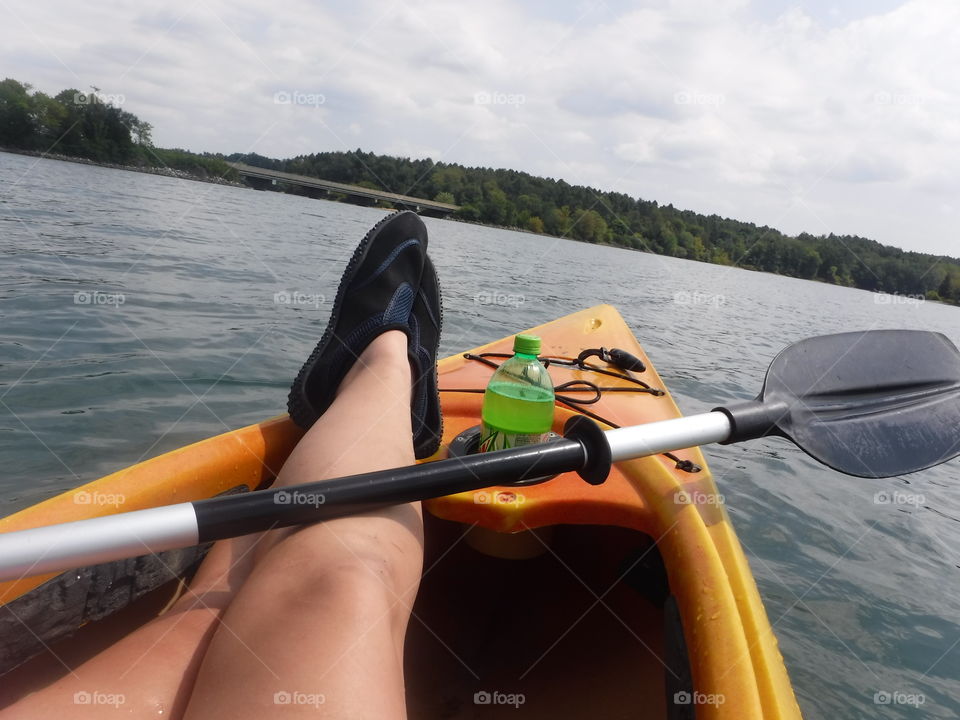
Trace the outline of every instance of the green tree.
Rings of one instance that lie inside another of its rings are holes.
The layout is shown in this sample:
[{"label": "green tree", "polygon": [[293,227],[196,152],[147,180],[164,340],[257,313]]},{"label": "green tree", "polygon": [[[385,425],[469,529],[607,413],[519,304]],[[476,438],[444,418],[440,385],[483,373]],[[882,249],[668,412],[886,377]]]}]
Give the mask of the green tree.
[{"label": "green tree", "polygon": [[68,116],[67,110],[60,102],[41,92],[35,92],[31,99],[31,110],[36,134],[35,139],[37,148],[43,150],[52,149],[58,141],[62,132],[65,128],[64,124]]},{"label": "green tree", "polygon": [[726,251],[719,247],[714,247],[711,252],[710,262],[716,264],[729,266],[733,263]]},{"label": "green tree", "polygon": [[12,79],[8,78],[0,82],[0,144],[15,148],[27,148],[32,145],[36,128],[36,123],[31,111],[31,104],[29,92],[29,86]]},{"label": "green tree", "polygon": [[544,220],[546,229],[550,234],[561,237],[565,237],[569,235],[572,227],[572,222],[570,208],[565,205],[559,208],[555,207],[551,209]]},{"label": "green tree", "polygon": [[583,210],[577,210],[573,224],[572,229],[573,236],[580,240],[592,243],[601,243],[606,242],[608,236],[609,230],[607,223],[601,215],[593,209]]},{"label": "green tree", "polygon": [[139,120],[137,117],[129,113],[123,113],[123,121],[129,129],[133,141],[138,145],[146,147],[153,147],[152,137],[153,127],[149,122]]},{"label": "green tree", "polygon": [[669,256],[680,257],[686,257],[686,249],[680,246],[679,242],[672,228],[666,223],[661,221],[656,229],[658,243],[661,253]]},{"label": "green tree", "polygon": [[541,215],[543,208],[543,200],[540,196],[526,193],[518,196],[515,202],[516,207],[519,212],[526,212],[528,216]]},{"label": "green tree", "polygon": [[445,191],[450,193],[457,197],[461,197],[464,187],[464,172],[462,168],[455,166],[444,166],[438,164],[430,175],[430,180],[435,188],[436,192]]},{"label": "green tree", "polygon": [[946,274],[937,292],[941,299],[952,302],[960,302],[960,271],[956,268],[951,268]]},{"label": "green tree", "polygon": [[811,247],[807,247],[802,249],[796,269],[796,276],[807,279],[812,279],[816,277],[822,261],[817,250]]},{"label": "green tree", "polygon": [[512,215],[512,207],[505,192],[499,187],[496,181],[491,180],[483,183],[483,195],[484,199],[481,208],[482,217],[483,221],[496,225],[508,225]]}]

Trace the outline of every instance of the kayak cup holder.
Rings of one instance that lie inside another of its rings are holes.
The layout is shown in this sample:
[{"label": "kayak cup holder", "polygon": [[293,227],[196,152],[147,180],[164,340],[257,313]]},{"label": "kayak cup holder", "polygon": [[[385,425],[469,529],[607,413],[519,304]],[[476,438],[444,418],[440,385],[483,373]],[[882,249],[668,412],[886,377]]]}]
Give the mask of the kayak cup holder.
[{"label": "kayak cup holder", "polygon": [[[449,443],[448,452],[450,458],[461,457],[478,453],[481,439],[481,425],[475,425],[461,432]],[[524,478],[508,484],[509,487],[520,487],[541,484],[558,476],[554,475],[541,476],[530,478]],[[548,443],[563,439],[561,435],[550,430],[544,443]]]},{"label": "kayak cup holder", "polygon": [[[554,528],[549,526],[517,532],[507,533],[500,532],[478,525],[468,527],[464,537],[467,545],[484,555],[505,560],[530,560],[546,553],[552,541]],[[478,453],[481,436],[481,425],[468,428],[459,434],[448,445],[449,458],[462,457]],[[542,483],[557,476],[557,474],[518,480],[503,487],[524,487]],[[545,442],[553,442],[564,437],[551,431]],[[494,492],[498,496],[511,496],[515,494],[507,490]]]}]

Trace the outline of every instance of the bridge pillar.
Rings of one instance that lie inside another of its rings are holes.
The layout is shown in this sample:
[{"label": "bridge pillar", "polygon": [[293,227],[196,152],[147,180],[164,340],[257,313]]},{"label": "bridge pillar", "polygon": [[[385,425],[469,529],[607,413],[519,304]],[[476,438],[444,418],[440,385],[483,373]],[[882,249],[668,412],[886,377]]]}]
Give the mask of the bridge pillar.
[{"label": "bridge pillar", "polygon": [[246,183],[256,190],[263,190],[274,189],[275,181],[268,179],[249,176],[245,176]]}]

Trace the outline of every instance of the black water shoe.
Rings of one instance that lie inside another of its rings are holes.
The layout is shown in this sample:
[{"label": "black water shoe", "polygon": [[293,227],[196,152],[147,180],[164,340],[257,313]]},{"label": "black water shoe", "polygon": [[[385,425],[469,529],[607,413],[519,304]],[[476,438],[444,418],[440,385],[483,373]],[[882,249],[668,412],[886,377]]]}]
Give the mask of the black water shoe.
[{"label": "black water shoe", "polygon": [[[371,229],[357,247],[342,277],[326,331],[292,385],[288,400],[288,410],[295,423],[306,430],[331,406],[341,382],[358,357],[374,338],[390,330],[401,330],[408,336],[408,354],[414,374],[411,416],[416,457],[425,457],[436,451],[441,430],[440,411],[436,377],[436,362],[441,318],[439,287],[432,266],[426,259],[427,231],[420,218],[412,211],[390,214]],[[427,281],[427,287],[421,290],[421,278]]]},{"label": "black water shoe", "polygon": [[426,257],[418,293],[409,322],[411,333],[410,337],[411,361],[416,373],[412,409],[412,418],[415,455],[418,459],[431,456],[438,450],[442,435],[442,419],[438,387],[437,360],[442,323],[442,307],[441,290],[435,269],[431,260]]}]

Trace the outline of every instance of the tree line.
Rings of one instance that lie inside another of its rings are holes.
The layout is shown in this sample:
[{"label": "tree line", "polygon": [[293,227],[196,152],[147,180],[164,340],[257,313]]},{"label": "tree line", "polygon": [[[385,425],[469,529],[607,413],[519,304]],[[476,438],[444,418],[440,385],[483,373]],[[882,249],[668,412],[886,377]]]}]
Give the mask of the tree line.
[{"label": "tree line", "polygon": [[858,236],[832,234],[816,236],[804,232],[793,237],[766,226],[683,210],[615,192],[607,192],[513,170],[474,167],[381,155],[359,150],[344,152],[323,152],[281,160],[251,154],[235,154],[228,158],[256,166],[433,199],[461,206],[452,217],[487,224],[516,228],[599,244],[607,244],[676,257],[746,268],[863,289],[960,304],[960,259],[903,250]]},{"label": "tree line", "polygon": [[467,167],[461,165],[380,155],[360,150],[318,153],[282,160],[251,154],[223,155],[157,148],[152,143],[152,125],[119,107],[123,99],[104,95],[97,91],[64,90],[52,97],[10,78],[0,82],[0,147],[66,155],[104,163],[171,168],[203,177],[238,178],[236,173],[224,160],[242,161],[252,165],[432,199],[461,206],[453,217],[468,221],[513,228],[724,265],[730,265],[869,290],[960,303],[960,260],[903,250],[857,236],[799,234],[792,237],[765,226],[683,210],[615,192],[606,192],[513,170]]},{"label": "tree line", "polygon": [[203,177],[237,178],[236,172],[226,164],[221,156],[205,153],[200,155],[182,150],[157,148],[152,143],[152,125],[118,106],[124,101],[121,96],[103,94],[96,88],[86,91],[66,89],[53,96],[32,89],[29,84],[9,78],[0,81],[0,148],[29,151],[87,159],[95,162],[140,167],[165,167]]}]

